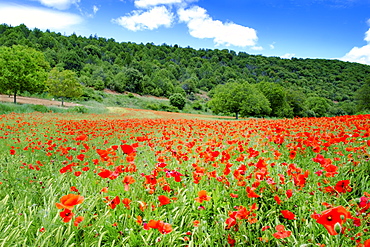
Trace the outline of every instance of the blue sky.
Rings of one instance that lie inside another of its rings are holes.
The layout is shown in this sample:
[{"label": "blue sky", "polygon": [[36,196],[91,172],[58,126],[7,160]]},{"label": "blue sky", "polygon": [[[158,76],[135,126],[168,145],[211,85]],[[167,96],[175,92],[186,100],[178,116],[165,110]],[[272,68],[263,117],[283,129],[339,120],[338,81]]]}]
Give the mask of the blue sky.
[{"label": "blue sky", "polygon": [[16,0],[12,1],[0,0],[0,22],[15,26],[23,23],[32,29],[36,27],[42,30],[46,29],[68,35],[74,33],[84,36],[96,35],[100,37],[113,38],[119,42],[152,43],[159,45],[165,43],[169,45],[177,44],[182,47],[189,46],[196,49],[226,49],[267,56],[334,59],[370,64],[370,0],[364,0],[108,0],[102,1],[86,0]]}]

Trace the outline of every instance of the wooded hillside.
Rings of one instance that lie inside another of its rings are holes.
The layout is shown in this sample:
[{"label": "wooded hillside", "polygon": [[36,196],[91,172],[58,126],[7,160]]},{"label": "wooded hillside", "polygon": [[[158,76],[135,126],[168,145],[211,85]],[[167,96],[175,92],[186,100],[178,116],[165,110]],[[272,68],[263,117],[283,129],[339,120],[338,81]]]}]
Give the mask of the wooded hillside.
[{"label": "wooded hillside", "polygon": [[3,24],[0,28],[0,46],[22,45],[31,47],[43,52],[51,68],[55,67],[76,72],[79,82],[85,86],[84,97],[89,98],[92,94],[91,88],[102,90],[106,88],[119,92],[127,91],[144,95],[164,96],[169,97],[175,93],[181,93],[189,99],[194,100],[194,94],[200,91],[212,92],[215,87],[220,84],[225,84],[231,81],[241,81],[251,84],[257,84],[261,82],[268,82],[280,85],[286,90],[288,96],[300,95],[305,98],[318,97],[328,99],[333,108],[331,110],[333,115],[352,114],[356,111],[355,102],[355,93],[364,83],[370,72],[370,66],[336,60],[314,59],[302,59],[298,58],[284,59],[277,57],[266,57],[258,55],[252,55],[242,52],[237,53],[231,50],[205,49],[198,50],[188,47],[183,48],[176,45],[169,45],[139,44],[128,42],[116,42],[113,38],[109,39],[95,36],[83,37],[74,34],[69,36],[49,31],[44,32],[38,29],[29,30],[25,25],[13,27]]}]

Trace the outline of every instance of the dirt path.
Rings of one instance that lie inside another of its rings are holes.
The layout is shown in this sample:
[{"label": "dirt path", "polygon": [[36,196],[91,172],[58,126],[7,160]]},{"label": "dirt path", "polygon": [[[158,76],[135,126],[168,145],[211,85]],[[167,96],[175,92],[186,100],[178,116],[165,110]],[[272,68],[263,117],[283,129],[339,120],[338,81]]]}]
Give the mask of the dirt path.
[{"label": "dirt path", "polygon": [[[26,97],[18,96],[16,98],[17,103],[22,104],[33,104],[37,105],[54,106],[61,106],[61,101],[41,99],[37,98]],[[0,101],[3,102],[14,102],[14,97],[12,96],[9,97],[8,95],[0,95]],[[67,107],[77,106],[81,104],[77,104],[68,102],[64,102],[64,106]]]}]

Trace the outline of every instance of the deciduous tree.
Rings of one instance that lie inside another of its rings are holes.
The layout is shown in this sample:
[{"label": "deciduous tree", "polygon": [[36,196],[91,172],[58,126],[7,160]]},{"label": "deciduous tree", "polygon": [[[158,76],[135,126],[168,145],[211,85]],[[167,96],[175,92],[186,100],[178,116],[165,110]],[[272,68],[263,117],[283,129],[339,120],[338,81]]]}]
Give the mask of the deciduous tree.
[{"label": "deciduous tree", "polygon": [[212,98],[209,103],[210,108],[217,114],[220,113],[234,113],[237,120],[239,115],[243,116],[247,116],[268,115],[271,111],[270,104],[266,97],[253,85],[246,82],[239,82],[233,81],[226,84],[217,86],[214,94]]},{"label": "deciduous tree", "polygon": [[31,48],[19,45],[15,45],[11,47],[6,47],[4,46],[0,47],[0,90],[4,92],[11,92],[14,97],[14,103],[16,103],[16,97],[18,93],[26,92],[33,93],[42,92],[45,87],[45,81],[47,77],[47,70],[49,69],[49,65],[46,61],[43,53]]},{"label": "deciduous tree", "polygon": [[50,72],[47,81],[47,89],[50,93],[50,94],[54,96],[62,99],[62,106],[64,106],[64,99],[67,98],[77,97],[81,96],[83,92],[83,88],[82,86],[78,81],[76,75],[73,71],[69,70],[61,70],[61,71],[56,68],[53,68]]}]

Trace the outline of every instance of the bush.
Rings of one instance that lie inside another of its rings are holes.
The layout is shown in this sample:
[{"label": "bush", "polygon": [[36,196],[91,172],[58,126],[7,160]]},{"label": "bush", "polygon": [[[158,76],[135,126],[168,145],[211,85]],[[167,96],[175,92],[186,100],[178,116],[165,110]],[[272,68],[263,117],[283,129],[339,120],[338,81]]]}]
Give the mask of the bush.
[{"label": "bush", "polygon": [[75,106],[71,108],[68,110],[68,111],[72,113],[87,113],[88,111],[88,109],[86,107],[82,106]]},{"label": "bush", "polygon": [[192,105],[192,108],[195,110],[203,110],[203,106],[199,101],[195,101]]},{"label": "bush", "polygon": [[183,109],[186,103],[186,99],[179,93],[176,93],[174,94],[169,97],[170,103],[172,106],[176,107],[181,110]]},{"label": "bush", "polygon": [[32,108],[34,111],[40,112],[44,113],[49,111],[49,110],[46,106],[42,105],[33,105]]}]

